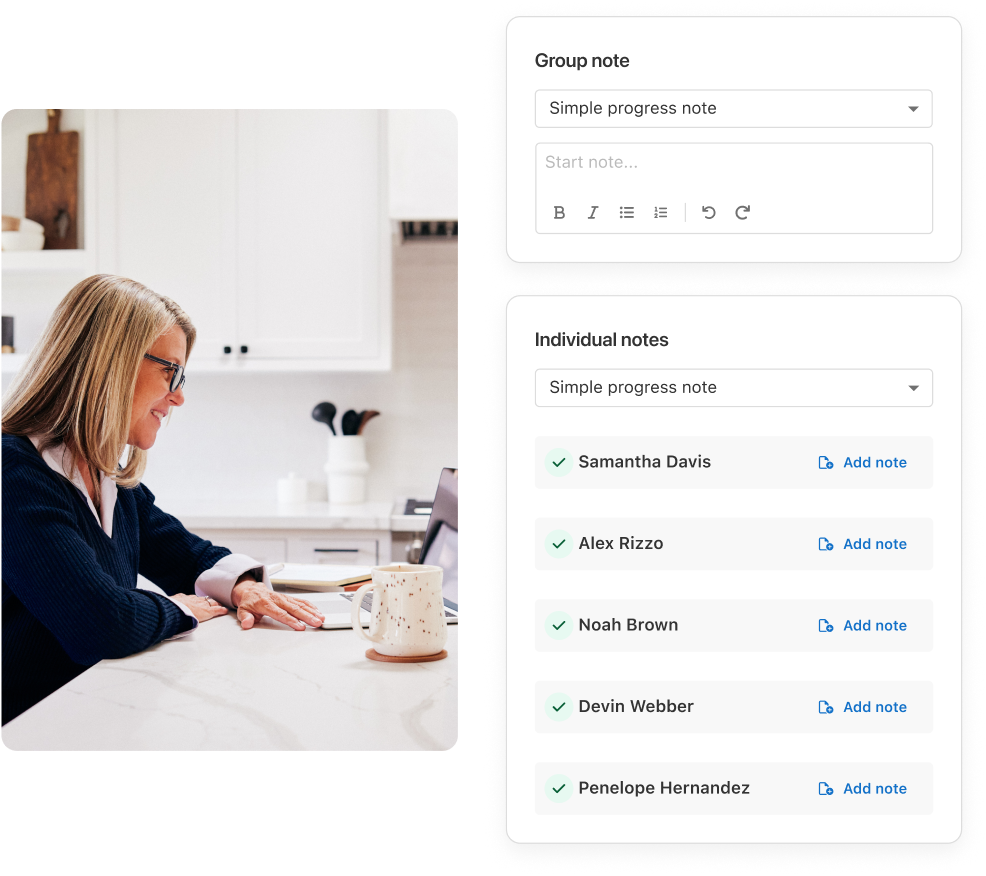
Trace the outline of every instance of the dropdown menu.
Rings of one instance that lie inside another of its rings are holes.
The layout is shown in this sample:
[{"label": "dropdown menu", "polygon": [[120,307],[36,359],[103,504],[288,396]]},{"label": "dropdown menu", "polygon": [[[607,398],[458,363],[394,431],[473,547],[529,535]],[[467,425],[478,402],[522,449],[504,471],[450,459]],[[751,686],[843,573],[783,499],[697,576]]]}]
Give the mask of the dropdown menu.
[{"label": "dropdown menu", "polygon": [[855,128],[930,127],[932,123],[932,92],[927,90],[622,90],[573,89],[569,90],[538,90],[535,95],[536,127],[699,128]]},{"label": "dropdown menu", "polygon": [[541,407],[927,407],[933,404],[932,371],[925,369],[540,369],[535,372],[536,404]]}]

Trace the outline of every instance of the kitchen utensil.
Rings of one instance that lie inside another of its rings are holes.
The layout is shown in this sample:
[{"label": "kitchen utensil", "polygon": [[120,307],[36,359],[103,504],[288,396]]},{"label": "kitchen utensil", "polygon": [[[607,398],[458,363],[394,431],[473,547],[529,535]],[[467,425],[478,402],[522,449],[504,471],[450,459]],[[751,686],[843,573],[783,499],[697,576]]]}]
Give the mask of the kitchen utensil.
[{"label": "kitchen utensil", "polygon": [[322,402],[315,406],[312,412],[312,419],[327,424],[333,435],[337,435],[334,425],[334,420],[337,410],[334,404],[327,402]]},{"label": "kitchen utensil", "polygon": [[[352,599],[352,625],[358,636],[372,643],[374,652],[385,657],[415,658],[436,655],[443,651],[448,636],[442,592],[442,568],[437,566],[397,563],[371,568],[372,580],[358,589]],[[364,593],[372,588],[373,595],[369,633],[363,631],[359,611]]]},{"label": "kitchen utensil", "polygon": [[48,132],[29,135],[25,199],[25,215],[43,225],[46,249],[78,249],[78,227],[79,132],[63,132],[59,130],[61,110],[48,110]]},{"label": "kitchen utensil", "polygon": [[371,410],[367,411],[363,411],[360,416],[360,422],[356,434],[361,435],[366,424],[373,418],[379,415],[380,411]]},{"label": "kitchen utensil", "polygon": [[360,423],[360,416],[355,410],[347,410],[343,416],[341,421],[342,427],[342,434],[345,436],[356,436]]}]

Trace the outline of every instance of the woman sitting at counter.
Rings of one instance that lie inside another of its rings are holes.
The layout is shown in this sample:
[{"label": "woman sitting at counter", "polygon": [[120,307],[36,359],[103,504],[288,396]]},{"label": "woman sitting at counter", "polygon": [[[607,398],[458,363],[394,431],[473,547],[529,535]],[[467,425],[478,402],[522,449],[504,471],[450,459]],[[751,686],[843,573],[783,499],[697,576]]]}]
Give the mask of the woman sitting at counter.
[{"label": "woman sitting at counter", "polygon": [[[77,284],[60,304],[4,401],[2,416],[2,720],[4,724],[104,658],[120,658],[190,632],[200,623],[234,609],[244,630],[266,615],[298,630],[319,626],[324,618],[313,604],[273,592],[264,567],[246,555],[234,554],[186,531],[178,520],[159,509],[150,490],[140,483],[148,451],[171,407],[183,405],[184,369],[196,332],[187,315],[174,302],[129,279],[99,274]],[[170,595],[137,588],[138,572]],[[231,439],[243,425],[230,424]]]}]

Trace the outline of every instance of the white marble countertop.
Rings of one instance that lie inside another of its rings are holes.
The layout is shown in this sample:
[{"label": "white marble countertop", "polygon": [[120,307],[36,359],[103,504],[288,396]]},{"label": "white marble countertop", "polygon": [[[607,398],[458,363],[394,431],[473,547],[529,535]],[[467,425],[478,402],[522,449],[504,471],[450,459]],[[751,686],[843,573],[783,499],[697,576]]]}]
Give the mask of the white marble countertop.
[{"label": "white marble countertop", "polygon": [[389,664],[370,661],[364,656],[367,645],[350,630],[311,629],[298,633],[267,619],[255,629],[243,631],[231,614],[205,622],[187,637],[162,643],[128,658],[102,661],[6,725],[2,732],[4,745],[13,750],[446,750],[455,744],[457,732],[457,625],[450,626],[446,660],[417,664]]},{"label": "white marble countertop", "polygon": [[408,502],[407,498],[399,498],[392,507],[390,527],[392,532],[406,532],[425,533],[430,520],[430,514],[404,514]]},{"label": "white marble countertop", "polygon": [[279,504],[273,501],[261,501],[249,503],[215,501],[169,507],[168,511],[180,520],[188,529],[246,529],[377,530],[411,532],[424,532],[430,518],[426,515],[403,515],[404,503],[381,502],[345,505],[316,502],[293,504]]}]

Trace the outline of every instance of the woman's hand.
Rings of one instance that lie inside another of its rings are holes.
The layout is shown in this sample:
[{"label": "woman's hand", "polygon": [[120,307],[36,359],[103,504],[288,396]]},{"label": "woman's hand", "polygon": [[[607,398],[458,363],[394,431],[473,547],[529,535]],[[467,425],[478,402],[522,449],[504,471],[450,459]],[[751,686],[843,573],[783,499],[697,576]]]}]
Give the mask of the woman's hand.
[{"label": "woman's hand", "polygon": [[179,593],[170,597],[174,601],[182,603],[190,609],[197,620],[201,622],[218,616],[227,613],[228,609],[212,598],[193,596]]},{"label": "woman's hand", "polygon": [[243,629],[249,629],[264,616],[268,616],[299,631],[304,630],[306,624],[313,627],[320,627],[325,618],[312,603],[269,590],[261,583],[251,580],[245,580],[236,584],[232,591],[232,601],[237,610],[237,617]]}]

